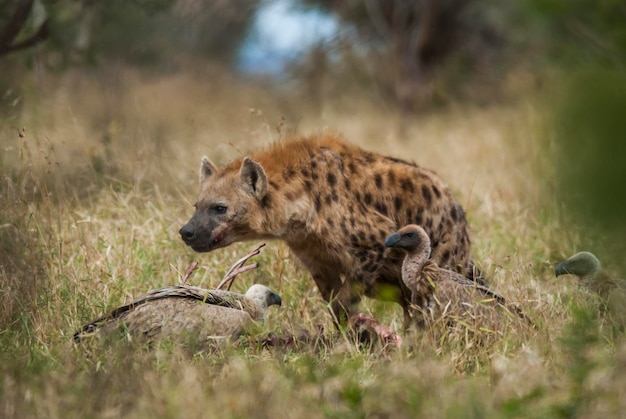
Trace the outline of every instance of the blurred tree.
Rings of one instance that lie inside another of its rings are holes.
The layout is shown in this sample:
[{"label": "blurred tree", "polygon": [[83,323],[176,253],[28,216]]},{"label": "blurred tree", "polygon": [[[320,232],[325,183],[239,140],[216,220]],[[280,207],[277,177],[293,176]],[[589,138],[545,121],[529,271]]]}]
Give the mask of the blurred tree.
[{"label": "blurred tree", "polygon": [[[45,64],[64,69],[67,65],[86,62],[93,64],[119,61],[135,65],[154,66],[165,63],[172,65],[172,55],[211,58],[229,64],[235,56],[238,45],[244,38],[260,0],[109,0],[105,1],[89,0],[20,0],[16,2],[0,2],[0,56],[15,51],[27,51],[29,47],[39,45],[39,59]],[[33,55],[25,55],[28,60]]]},{"label": "blurred tree", "polygon": [[106,69],[119,64],[137,66],[154,71],[170,71],[188,63],[205,60],[216,62],[227,68],[234,63],[239,45],[245,38],[247,29],[254,18],[257,7],[261,0],[32,0],[0,1],[0,114],[13,118],[19,115],[24,87],[22,81],[31,69],[65,71],[68,67],[86,64],[93,68]]},{"label": "blurred tree", "polygon": [[[345,1],[329,0],[302,0],[305,5],[324,9],[336,14],[346,26],[353,28],[357,36],[357,42],[370,51],[368,55],[372,58],[373,52],[382,53],[383,58],[378,60],[375,67],[379,80],[388,79],[392,94],[404,110],[412,110],[416,104],[428,103],[432,101],[433,90],[430,82],[435,70],[456,54],[465,53],[466,58],[478,58],[477,49],[492,48],[497,44],[497,38],[487,16],[480,7],[475,7],[473,0],[349,0]],[[475,48],[478,44],[482,44],[480,48]]]}]

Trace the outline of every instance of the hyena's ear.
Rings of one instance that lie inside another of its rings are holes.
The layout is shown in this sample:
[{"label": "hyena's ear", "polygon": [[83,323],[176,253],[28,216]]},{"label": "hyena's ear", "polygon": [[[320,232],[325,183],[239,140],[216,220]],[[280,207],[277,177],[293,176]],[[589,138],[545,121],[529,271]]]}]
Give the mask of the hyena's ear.
[{"label": "hyena's ear", "polygon": [[267,192],[267,183],[268,183],[266,174],[262,166],[248,157],[245,157],[240,168],[240,174],[244,189],[260,200],[264,198]]},{"label": "hyena's ear", "polygon": [[202,184],[209,178],[218,170],[216,165],[209,160],[206,156],[203,156],[201,160],[200,172],[199,173],[200,184]]}]

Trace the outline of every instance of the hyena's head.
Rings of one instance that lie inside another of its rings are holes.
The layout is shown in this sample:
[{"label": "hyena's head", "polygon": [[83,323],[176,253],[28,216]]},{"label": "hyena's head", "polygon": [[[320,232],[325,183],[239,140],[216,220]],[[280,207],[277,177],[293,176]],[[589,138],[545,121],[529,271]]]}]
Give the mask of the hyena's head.
[{"label": "hyena's head", "polygon": [[256,238],[261,232],[259,231],[263,216],[263,199],[267,193],[267,177],[261,165],[247,157],[243,159],[241,166],[238,170],[231,167],[220,169],[203,156],[200,171],[200,193],[195,206],[195,212],[189,222],[181,228],[179,232],[184,242],[198,252],[206,252],[229,245],[235,242]]}]

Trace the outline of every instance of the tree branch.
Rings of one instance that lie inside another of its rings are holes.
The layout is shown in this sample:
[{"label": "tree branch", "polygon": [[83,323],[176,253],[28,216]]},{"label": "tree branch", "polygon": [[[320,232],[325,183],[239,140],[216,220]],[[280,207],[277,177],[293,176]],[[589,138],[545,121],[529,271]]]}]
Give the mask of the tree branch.
[{"label": "tree branch", "polygon": [[34,0],[22,0],[18,5],[11,19],[7,25],[0,33],[0,55],[6,55],[6,54],[31,47],[39,43],[48,38],[49,34],[49,19],[45,20],[38,29],[36,33],[28,38],[17,43],[14,42],[16,38],[24,27],[32,10]]}]

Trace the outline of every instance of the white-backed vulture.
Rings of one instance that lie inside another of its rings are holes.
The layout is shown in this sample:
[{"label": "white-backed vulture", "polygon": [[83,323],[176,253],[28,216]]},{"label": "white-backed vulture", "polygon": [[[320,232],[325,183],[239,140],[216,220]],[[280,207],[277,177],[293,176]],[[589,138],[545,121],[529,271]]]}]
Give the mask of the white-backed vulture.
[{"label": "white-backed vulture", "polygon": [[245,295],[223,290],[210,290],[188,285],[178,285],[154,290],[128,304],[115,309],[108,314],[84,325],[74,335],[74,341],[78,343],[93,336],[109,335],[114,332],[123,333],[131,339],[144,339],[151,341],[168,338],[175,340],[186,338],[193,339],[195,343],[202,344],[218,338],[236,338],[245,332],[246,327],[255,322],[264,321],[266,307],[282,304],[281,297],[264,285],[256,284],[250,287]]},{"label": "white-backed vulture", "polygon": [[417,225],[407,225],[386,239],[384,245],[388,248],[399,248],[407,252],[402,265],[402,279],[412,295],[413,316],[419,325],[429,327],[440,321],[449,326],[461,324],[467,325],[477,330],[497,330],[507,321],[518,321],[521,317],[525,322],[532,323],[519,308],[507,303],[503,297],[485,286],[476,283],[455,272],[440,267],[430,259],[431,245],[430,239],[424,229]]},{"label": "white-backed vulture", "polygon": [[577,276],[581,285],[597,295],[601,300],[605,309],[618,326],[626,327],[626,280],[613,277],[602,271],[601,261],[592,253],[587,251],[583,251],[575,254],[566,260],[558,264],[555,269],[555,275],[558,276],[566,274],[571,274]]}]

